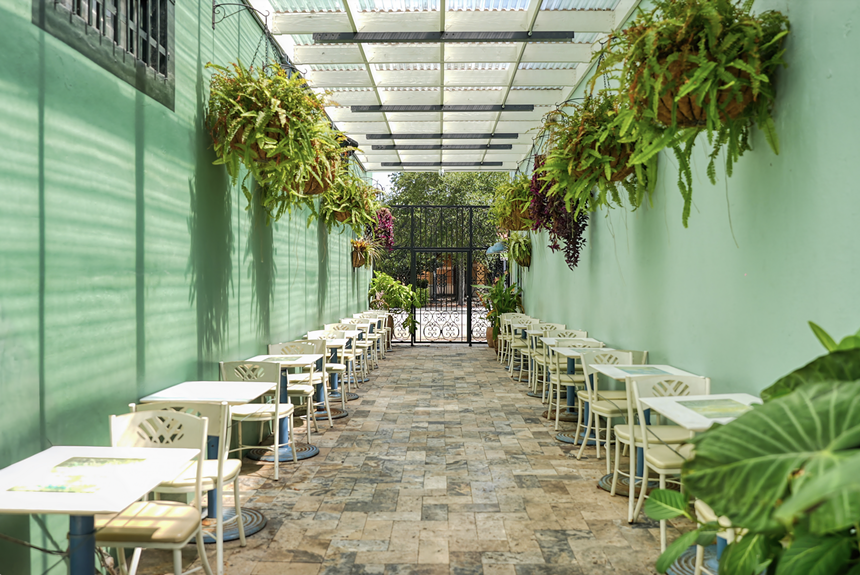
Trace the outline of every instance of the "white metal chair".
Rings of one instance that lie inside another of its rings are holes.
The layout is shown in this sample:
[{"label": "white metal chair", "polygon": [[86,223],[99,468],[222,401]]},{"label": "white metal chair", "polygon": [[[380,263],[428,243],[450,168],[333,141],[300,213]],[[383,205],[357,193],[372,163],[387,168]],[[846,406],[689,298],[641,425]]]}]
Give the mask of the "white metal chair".
[{"label": "white metal chair", "polygon": [[[322,369],[318,371],[313,369],[297,374],[287,373],[288,384],[287,389],[288,396],[300,398],[308,402],[308,426],[312,418],[316,427],[316,408],[320,407],[325,411],[331,427],[334,427],[328,400],[328,384],[325,364],[326,346],[324,340],[314,340],[314,342],[306,341],[272,344],[268,346],[269,354],[298,355],[304,355],[319,354],[323,356]],[[314,389],[318,386],[322,386],[323,402],[318,402],[313,399]],[[311,393],[308,394],[307,386],[311,387]]]},{"label": "white metal chair", "polygon": [[338,323],[336,324],[327,324],[323,327],[327,330],[350,331],[356,331],[360,334],[358,338],[352,338],[347,351],[348,356],[354,361],[355,370],[353,374],[354,376],[356,371],[361,371],[361,381],[357,378],[353,377],[353,380],[358,388],[359,382],[367,379],[368,371],[368,363],[367,359],[369,354],[368,345],[359,345],[364,332],[358,328],[357,324],[347,323]]},{"label": "white metal chair", "polygon": [[[623,417],[627,415],[627,400],[600,399],[598,391],[599,387],[599,373],[591,369],[592,365],[600,364],[605,365],[629,365],[632,361],[632,353],[613,350],[599,350],[592,352],[582,353],[581,360],[589,406],[588,417],[585,426],[585,440],[581,444],[577,459],[581,458],[593,428],[596,453],[596,457],[600,459],[600,447],[602,439],[606,451],[607,473],[611,473],[611,424],[613,418]],[[600,417],[606,419],[606,426],[601,439]],[[578,420],[575,436],[579,437],[580,424]]]},{"label": "white metal chair", "polygon": [[[585,386],[585,377],[581,372],[581,361],[578,368],[572,373],[567,373],[568,359],[550,350],[546,361],[549,368],[549,376],[542,389],[542,397],[547,396],[548,412],[552,412],[553,405],[555,405],[555,430],[559,428],[561,405],[561,387],[572,386],[574,394]],[[602,348],[604,343],[578,338],[557,338],[557,347],[588,348]],[[549,393],[546,395],[547,387]]]},{"label": "white metal chair", "polygon": [[[171,410],[208,418],[208,436],[218,436],[218,453],[216,459],[204,459],[202,463],[202,491],[218,490],[218,501],[208,501],[209,507],[216,505],[216,573],[222,575],[224,571],[223,544],[223,493],[225,483],[232,483],[235,514],[241,547],[247,546],[241,511],[239,481],[239,474],[241,470],[241,459],[228,459],[230,437],[228,433],[229,407],[227,403],[169,403],[129,404],[130,412],[162,411]],[[194,493],[197,463],[188,466],[185,472],[173,480],[163,482],[152,491],[156,493]]]},{"label": "white metal chair", "polygon": [[[181,551],[194,537],[203,570],[208,575],[213,575],[205,552],[201,516],[202,472],[207,439],[208,420],[190,414],[167,410],[114,415],[110,416],[111,445],[115,447],[185,448],[200,450],[195,464],[193,485],[194,503],[190,505],[174,501],[138,501],[116,514],[95,516],[96,546],[116,548],[124,572],[126,563],[125,549],[135,549],[130,571],[132,575],[136,573],[141,549],[148,548],[172,550],[174,575],[182,575]],[[189,573],[201,568],[194,568]]]},{"label": "white metal chair", "polygon": [[[674,397],[690,395],[710,395],[710,380],[704,377],[690,376],[658,375],[654,376],[639,376],[628,378],[628,387],[631,391],[630,395],[639,420],[638,427],[631,418],[622,434],[627,433],[627,441],[631,446],[631,469],[635,471],[635,447],[642,446],[644,461],[644,471],[637,503],[632,515],[633,521],[638,517],[646,498],[649,470],[653,470],[658,473],[660,489],[665,489],[667,475],[679,475],[684,461],[689,458],[692,451],[692,445],[682,445],[691,438],[692,433],[682,427],[671,425],[648,425],[644,410],[649,409],[640,402],[641,398],[652,397]],[[666,550],[667,536],[667,526],[665,520],[660,520],[661,551]],[[631,486],[636,484],[631,476]]]},{"label": "white metal chair", "polygon": [[[298,462],[292,430],[286,442],[281,442],[279,420],[293,415],[294,407],[291,403],[281,403],[281,385],[280,364],[273,362],[255,362],[241,361],[239,362],[220,362],[220,372],[222,381],[230,381],[237,382],[250,381],[271,383],[273,387],[272,403],[252,403],[234,406],[231,411],[231,420],[237,423],[238,446],[229,452],[238,451],[241,461],[245,449],[266,449],[266,446],[244,444],[242,422],[271,423],[274,444],[267,448],[272,449],[274,457],[274,478],[277,482],[279,475],[279,448],[285,444],[291,447],[294,463]],[[262,440],[262,426],[260,436]]]}]

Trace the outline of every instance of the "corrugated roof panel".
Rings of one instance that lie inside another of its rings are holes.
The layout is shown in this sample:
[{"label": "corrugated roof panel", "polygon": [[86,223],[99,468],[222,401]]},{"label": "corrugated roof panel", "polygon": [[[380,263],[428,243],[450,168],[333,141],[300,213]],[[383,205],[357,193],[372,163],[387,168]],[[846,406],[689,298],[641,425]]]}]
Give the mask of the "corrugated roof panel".
[{"label": "corrugated roof panel", "polygon": [[503,86],[477,86],[473,87],[446,87],[444,91],[501,91],[506,88]]},{"label": "corrugated roof panel", "polygon": [[575,33],[573,41],[577,43],[586,43],[590,44],[594,43],[597,39],[599,35],[598,33]]},{"label": "corrugated roof panel", "polygon": [[428,87],[382,87],[378,88],[380,92],[395,92],[414,91],[423,92],[434,91],[438,91],[441,89],[438,87]]},{"label": "corrugated roof panel", "polygon": [[445,4],[448,11],[488,11],[492,10],[499,11],[523,11],[527,9],[530,0],[450,0]]},{"label": "corrugated roof panel", "polygon": [[320,89],[322,91],[329,91],[334,93],[343,92],[372,92],[375,90],[371,87],[335,87],[331,88]]},{"label": "corrugated roof panel", "polygon": [[618,4],[620,0],[543,0],[540,10],[614,10]]},{"label": "corrugated roof panel", "polygon": [[292,34],[291,38],[295,46],[299,46],[314,45],[313,34]]},{"label": "corrugated roof panel", "polygon": [[510,90],[562,90],[564,86],[512,86]]},{"label": "corrugated roof panel", "polygon": [[359,0],[359,7],[361,12],[418,12],[439,11],[439,0]]},{"label": "corrugated roof panel", "polygon": [[579,63],[555,62],[548,63],[546,62],[530,62],[528,63],[520,63],[519,68],[521,70],[560,70],[573,69],[577,67]]},{"label": "corrugated roof panel", "polygon": [[417,70],[421,71],[436,70],[440,70],[440,63],[391,63],[387,64],[373,64],[373,70],[378,71],[408,71]]},{"label": "corrugated roof panel", "polygon": [[311,71],[365,71],[366,69],[363,64],[311,64],[309,67]]},{"label": "corrugated roof panel", "polygon": [[342,0],[271,0],[272,6],[276,12],[298,13],[307,12],[344,12]]},{"label": "corrugated roof panel", "polygon": [[448,63],[446,66],[446,70],[459,70],[482,71],[488,71],[492,70],[495,71],[506,70],[510,67],[511,63]]}]

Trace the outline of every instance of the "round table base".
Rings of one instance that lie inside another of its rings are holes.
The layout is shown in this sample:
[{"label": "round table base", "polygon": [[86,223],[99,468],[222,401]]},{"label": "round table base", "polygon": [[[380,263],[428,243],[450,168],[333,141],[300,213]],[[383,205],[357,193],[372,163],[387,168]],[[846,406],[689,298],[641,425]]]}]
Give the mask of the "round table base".
[{"label": "round table base", "polygon": [[526,395],[530,397],[542,398],[542,395],[539,393],[533,391],[529,391]]},{"label": "round table base", "polygon": [[[629,493],[629,486],[630,484],[629,477],[619,475],[616,487],[616,495],[626,497]],[[604,491],[611,492],[613,474],[608,474],[599,479],[597,486]],[[655,481],[649,481],[648,491],[659,488],[659,482]],[[640,482],[641,480],[637,480],[637,497]]]},{"label": "round table base", "polygon": [[[569,411],[565,409],[562,409],[559,414],[559,421],[563,422],[574,423],[577,421],[577,411]],[[553,409],[552,413],[545,411],[542,413],[542,417],[546,419],[555,420],[555,412]]]},{"label": "round table base", "polygon": [[[296,442],[296,454],[297,460],[301,460],[316,456],[320,453],[319,448],[309,444],[300,442]],[[247,454],[248,459],[267,462],[274,462],[274,457],[272,451],[264,449],[252,449]],[[292,449],[288,446],[284,446],[279,449],[279,462],[292,462]]]},{"label": "round table base", "polygon": [[[359,395],[351,392],[347,392],[346,397],[346,401],[353,401],[359,399]],[[330,399],[341,399],[341,392],[334,392],[329,395]]]},{"label": "round table base", "polygon": [[[667,571],[667,575],[693,575],[695,571],[696,546],[692,546],[685,550],[682,554],[676,561]],[[704,548],[704,558],[703,567],[712,573],[717,573],[719,569],[719,563],[717,557],[717,545],[711,545]]]},{"label": "round table base", "polygon": [[[566,443],[573,444],[578,444],[579,442],[576,437],[575,431],[569,431],[565,432],[561,432],[556,435],[556,440]],[[588,445],[593,447],[594,443],[594,438],[588,440]],[[580,432],[580,438],[584,437],[584,432]]]},{"label": "round table base", "polygon": [[[331,416],[332,420],[343,418],[348,416],[348,412],[344,410],[330,406]],[[315,411],[315,417],[317,418],[318,422],[322,420],[327,420],[328,418],[327,414],[325,410]],[[304,420],[306,416],[300,417]]]},{"label": "round table base", "polygon": [[[246,537],[250,536],[262,530],[267,525],[267,519],[259,510],[242,508],[242,515],[244,531]],[[223,539],[225,542],[239,540],[239,528],[238,523],[235,519],[236,515],[234,507],[224,508],[223,514],[224,516],[224,524]],[[216,520],[213,518],[206,518],[203,520],[204,530],[204,543],[211,544],[216,543],[215,534],[215,528]]]}]

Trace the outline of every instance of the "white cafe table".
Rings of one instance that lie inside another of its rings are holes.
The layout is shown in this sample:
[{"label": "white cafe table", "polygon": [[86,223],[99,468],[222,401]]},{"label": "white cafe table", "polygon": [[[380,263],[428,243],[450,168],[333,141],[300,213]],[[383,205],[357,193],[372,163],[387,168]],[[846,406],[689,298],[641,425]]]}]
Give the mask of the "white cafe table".
[{"label": "white cafe table", "polygon": [[[580,341],[597,344],[603,343],[602,342],[593,338],[567,338],[545,337],[540,338],[543,344],[548,346],[553,347],[557,346],[558,339],[562,339],[566,340],[571,339],[576,339]],[[590,348],[593,349],[609,349],[607,348]]]},{"label": "white cafe table", "polygon": [[118,513],[148,493],[162,482],[177,477],[199,453],[197,449],[174,448],[168,449],[78,446],[55,446],[0,470],[0,514],[62,514],[70,516],[69,542],[71,575],[92,575],[95,571],[95,540],[94,515]]},{"label": "white cafe table", "polygon": [[240,405],[249,403],[273,389],[273,384],[257,382],[244,382],[240,384],[236,382],[216,381],[188,381],[167,388],[158,392],[151,394],[140,399],[140,403],[171,402],[225,402],[231,405]]},{"label": "white cafe table", "polygon": [[[310,382],[313,378],[313,371],[316,367],[318,362],[323,362],[324,354],[283,354],[281,355],[258,355],[246,360],[252,362],[266,362],[279,363],[282,369],[311,368]],[[310,421],[312,404],[308,408],[308,443],[299,444],[296,440],[296,457],[300,460],[312,457],[320,453],[318,448],[310,443]],[[274,461],[274,455],[268,450],[251,450],[247,456],[252,459],[266,461]],[[290,437],[290,418],[286,417],[280,420],[280,437]],[[292,461],[292,451],[290,447],[286,446],[280,448],[278,454],[278,461]],[[287,393],[288,383],[288,378],[282,376],[281,403],[289,403],[289,398]],[[323,402],[324,386],[320,385],[316,392],[315,401]]]},{"label": "white cafe table", "polygon": [[746,393],[731,393],[727,394],[697,395],[665,397],[649,397],[639,399],[642,403],[657,412],[684,428],[694,432],[702,432],[707,430],[715,423],[727,424],[751,409],[751,405],[763,403],[760,398]]}]

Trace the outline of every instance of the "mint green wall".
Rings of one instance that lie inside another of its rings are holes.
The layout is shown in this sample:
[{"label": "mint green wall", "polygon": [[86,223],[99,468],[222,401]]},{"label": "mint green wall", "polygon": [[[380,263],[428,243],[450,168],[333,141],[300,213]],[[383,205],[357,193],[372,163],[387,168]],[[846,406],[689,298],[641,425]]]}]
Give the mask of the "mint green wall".
[{"label": "mint green wall", "polygon": [[[31,24],[31,1],[0,0],[0,217],[0,382],[5,416],[0,421],[0,468],[54,444],[108,444],[107,415],[126,411],[128,402],[183,380],[217,378],[217,362],[263,353],[267,343],[287,340],[365,308],[369,271],[351,269],[349,233],[329,235],[315,224],[306,228],[307,211],[267,227],[260,214],[244,211],[247,203],[239,190],[231,187],[223,169],[211,165],[214,158],[203,122],[209,72],[202,67],[207,62],[250,61],[261,32],[248,14],[232,17],[211,30],[209,1],[176,2],[176,102],[175,113],[146,97]],[[0,531],[44,546],[65,548],[66,517],[49,518],[46,533],[35,520],[0,515]],[[42,573],[56,561],[0,542],[0,574]],[[62,564],[50,573],[65,572]]]},{"label": "mint green wall", "polygon": [[692,215],[687,230],[681,226],[681,203],[674,155],[661,153],[659,182],[652,205],[633,213],[621,208],[592,214],[582,261],[575,271],[568,270],[561,254],[546,250],[546,234],[533,236],[532,268],[523,275],[527,314],[581,329],[617,348],[649,350],[651,363],[668,363],[712,378],[714,392],[745,391],[755,394],[781,376],[824,352],[806,325],[808,319],[820,324],[838,339],[860,327],[857,293],[860,282],[860,263],[856,241],[860,208],[857,175],[860,141],[860,116],[851,104],[860,92],[856,55],[860,53],[860,4],[845,0],[757,0],[755,10],[779,9],[790,17],[793,28],[786,45],[789,68],[781,70],[777,79],[778,98],[775,118],[782,149],[775,157],[758,131],[753,136],[754,151],[745,153],[729,180],[721,170],[717,186],[710,185],[705,172],[707,143],[703,137],[696,149]]}]

